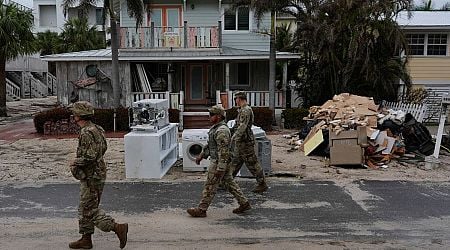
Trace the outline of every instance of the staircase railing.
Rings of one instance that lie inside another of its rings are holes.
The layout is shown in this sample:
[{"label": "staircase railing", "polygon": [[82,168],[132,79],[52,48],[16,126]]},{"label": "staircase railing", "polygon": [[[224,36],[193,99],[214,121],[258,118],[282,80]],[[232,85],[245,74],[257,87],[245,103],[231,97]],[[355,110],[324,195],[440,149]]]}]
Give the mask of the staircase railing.
[{"label": "staircase railing", "polygon": [[20,87],[18,86],[10,80],[8,79],[6,79],[6,93],[7,97],[8,97],[12,100],[20,100],[21,92]]},{"label": "staircase railing", "polygon": [[52,91],[50,91],[51,95],[55,95],[57,89],[56,82],[56,77],[50,73],[48,71],[47,73],[47,84],[48,88]]}]

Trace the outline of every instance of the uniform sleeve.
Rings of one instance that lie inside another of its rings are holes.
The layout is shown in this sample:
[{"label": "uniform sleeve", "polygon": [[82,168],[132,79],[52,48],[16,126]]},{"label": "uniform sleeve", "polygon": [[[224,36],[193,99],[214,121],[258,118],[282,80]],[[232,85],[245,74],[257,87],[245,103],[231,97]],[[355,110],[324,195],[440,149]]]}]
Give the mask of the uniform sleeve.
[{"label": "uniform sleeve", "polygon": [[93,163],[97,161],[97,156],[98,148],[97,150],[98,144],[94,143],[94,139],[93,135],[89,132],[85,132],[80,135],[80,141],[78,146],[76,160],[75,158],[74,164],[81,167],[84,167]]},{"label": "uniform sleeve", "polygon": [[202,151],[202,157],[203,159],[207,159],[210,155],[209,145],[208,143],[204,145]]},{"label": "uniform sleeve", "polygon": [[240,141],[242,140],[247,128],[250,121],[251,115],[250,110],[248,109],[242,109],[239,118],[239,125],[235,130],[234,136],[236,139],[236,141]]},{"label": "uniform sleeve", "polygon": [[216,134],[216,139],[218,150],[218,161],[217,170],[220,171],[225,171],[230,161],[231,156],[229,147],[230,145],[230,132],[224,129],[218,129],[217,133]]}]

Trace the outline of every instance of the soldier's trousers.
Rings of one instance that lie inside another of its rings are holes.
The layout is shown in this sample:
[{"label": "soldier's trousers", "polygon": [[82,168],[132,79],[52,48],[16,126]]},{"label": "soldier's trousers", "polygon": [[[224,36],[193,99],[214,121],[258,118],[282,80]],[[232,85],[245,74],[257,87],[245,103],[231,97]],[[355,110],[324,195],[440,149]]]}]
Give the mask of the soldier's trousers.
[{"label": "soldier's trousers", "polygon": [[[202,198],[198,207],[203,210],[207,210],[211,203],[216,193],[220,180],[218,180],[214,177],[217,167],[217,163],[215,160],[211,160],[211,162],[208,171],[207,179],[204,185],[204,188],[202,192]],[[248,202],[240,188],[233,178],[232,175],[232,168],[228,167],[222,180],[222,183],[229,193],[230,193],[234,196],[240,205],[242,205]]]},{"label": "soldier's trousers", "polygon": [[233,176],[235,177],[240,170],[244,163],[253,176],[255,176],[259,185],[265,182],[265,177],[263,171],[255,153],[255,142],[236,142],[233,148],[233,152],[231,165],[233,170]]},{"label": "soldier's trousers", "polygon": [[104,180],[84,180],[80,181],[80,202],[78,211],[79,217],[79,233],[84,235],[85,234],[94,234],[94,226],[95,226],[103,231],[108,232],[113,230],[115,222],[111,216],[105,214],[103,210],[99,208],[99,205],[104,185]]}]

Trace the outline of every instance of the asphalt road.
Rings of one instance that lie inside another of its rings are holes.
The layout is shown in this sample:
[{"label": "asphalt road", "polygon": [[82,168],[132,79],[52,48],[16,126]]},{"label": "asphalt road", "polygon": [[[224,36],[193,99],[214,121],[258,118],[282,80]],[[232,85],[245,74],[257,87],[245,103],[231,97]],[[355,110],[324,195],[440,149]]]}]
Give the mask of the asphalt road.
[{"label": "asphalt road", "polygon": [[[420,183],[393,181],[360,181],[346,184],[318,181],[272,181],[270,190],[264,195],[251,194],[254,182],[243,180],[240,184],[254,208],[242,216],[232,214],[231,210],[238,204],[224,191],[218,192],[207,218],[189,218],[184,209],[197,205],[203,182],[187,182],[171,183],[155,182],[133,183],[107,183],[102,199],[102,208],[122,221],[130,221],[130,235],[129,249],[167,248],[195,249],[207,246],[223,248],[227,247],[247,249],[282,246],[281,249],[315,248],[408,248],[419,248],[446,249],[450,244],[450,186],[445,183]],[[65,246],[68,240],[78,237],[76,219],[77,214],[78,184],[49,184],[45,185],[9,184],[0,186],[0,223],[5,226],[0,235],[0,242],[10,242],[5,245],[0,244],[0,250],[16,246],[20,249],[58,249]],[[114,246],[114,234],[99,233],[97,249],[108,249]],[[206,239],[209,243],[199,244]],[[133,241],[133,232],[137,235]]]}]

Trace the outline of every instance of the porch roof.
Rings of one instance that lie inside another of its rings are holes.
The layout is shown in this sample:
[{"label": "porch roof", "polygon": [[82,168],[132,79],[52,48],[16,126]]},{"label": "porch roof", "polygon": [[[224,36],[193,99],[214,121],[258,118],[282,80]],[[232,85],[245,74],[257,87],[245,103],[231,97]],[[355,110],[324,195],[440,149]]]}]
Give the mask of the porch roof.
[{"label": "porch roof", "polygon": [[[167,48],[151,49],[119,49],[119,61],[182,61],[205,60],[269,60],[269,51],[262,51],[246,50],[227,47],[223,47],[222,49],[207,49],[209,48],[201,49]],[[43,56],[42,59],[46,61],[111,61],[111,51],[109,47],[108,49],[93,50],[49,55]],[[286,52],[277,52],[277,59],[281,60],[294,59],[301,57],[297,54]]]}]

